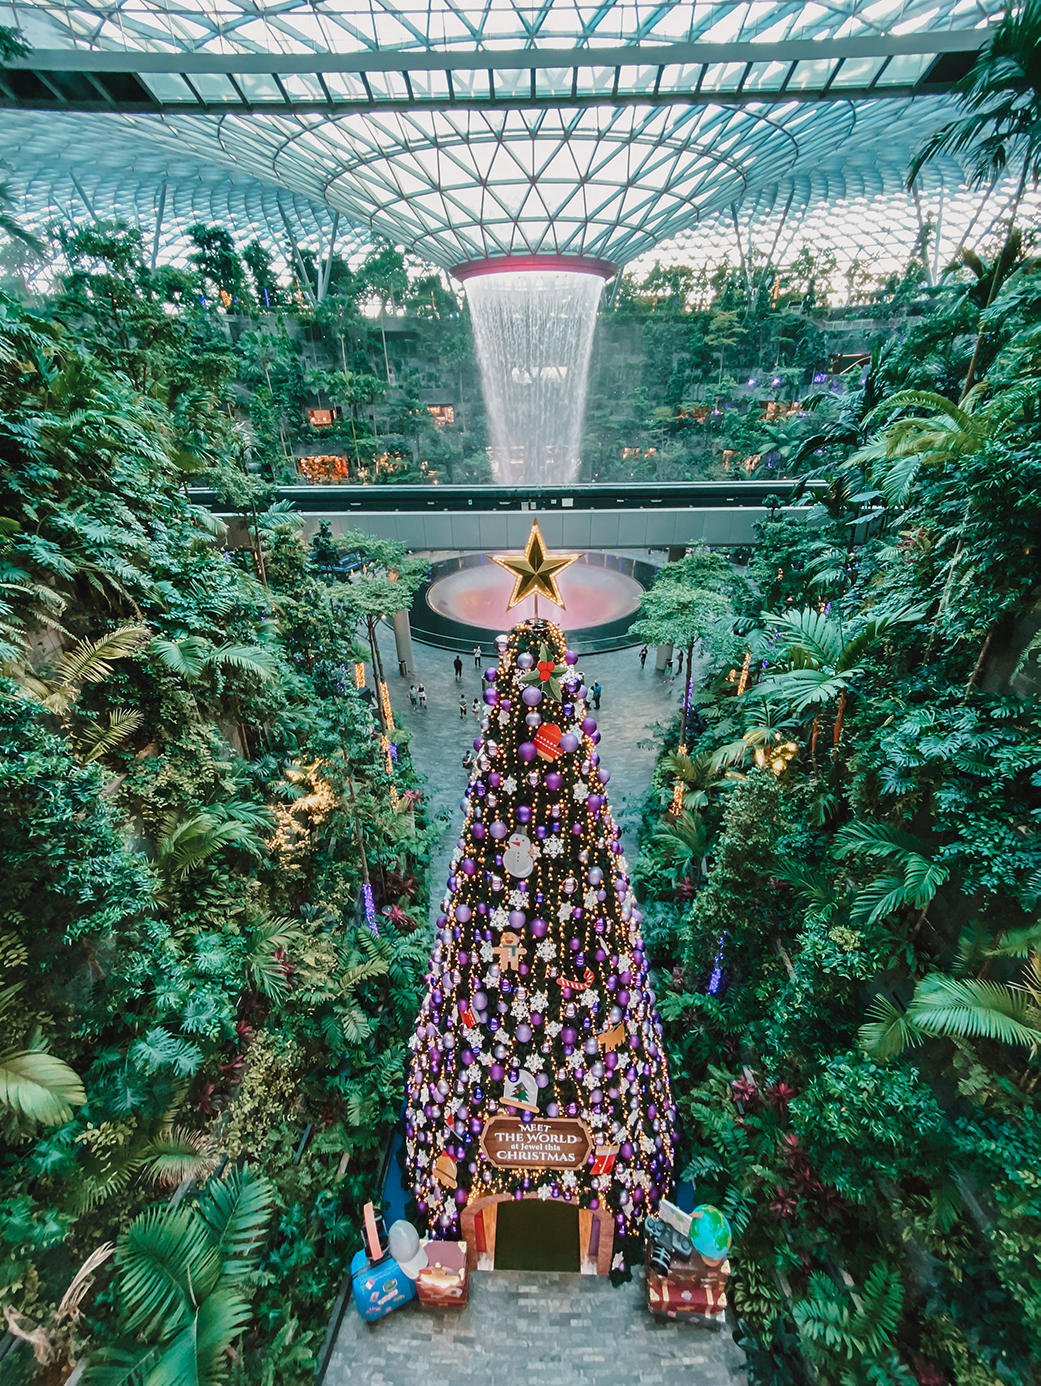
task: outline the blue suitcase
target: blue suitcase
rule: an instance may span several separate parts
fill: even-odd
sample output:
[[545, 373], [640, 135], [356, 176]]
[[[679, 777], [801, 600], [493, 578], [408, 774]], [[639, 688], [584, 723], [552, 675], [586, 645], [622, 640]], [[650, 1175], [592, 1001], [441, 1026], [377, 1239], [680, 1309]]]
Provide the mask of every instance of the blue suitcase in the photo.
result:
[[416, 1297], [415, 1283], [403, 1273], [397, 1263], [389, 1254], [376, 1264], [372, 1264], [363, 1248], [357, 1252], [351, 1261], [352, 1288], [357, 1309], [363, 1319], [370, 1322], [377, 1320]]

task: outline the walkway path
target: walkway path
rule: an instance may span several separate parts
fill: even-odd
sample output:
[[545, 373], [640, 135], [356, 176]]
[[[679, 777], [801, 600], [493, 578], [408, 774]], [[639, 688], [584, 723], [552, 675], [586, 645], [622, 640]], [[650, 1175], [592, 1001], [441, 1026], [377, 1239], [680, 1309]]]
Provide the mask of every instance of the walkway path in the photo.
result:
[[[425, 778], [432, 816], [444, 809], [452, 821], [433, 856], [431, 884], [431, 912], [436, 916], [448, 871], [448, 862], [462, 822], [460, 803], [467, 785], [461, 758], [480, 730], [470, 710], [474, 697], [481, 698], [483, 670], [494, 662], [494, 649], [486, 645], [480, 667], [475, 669], [472, 655], [465, 656], [462, 680], [456, 682], [452, 662], [455, 655], [417, 643], [413, 644], [416, 664], [415, 682], [425, 685], [428, 708], [412, 710], [408, 695], [410, 680], [391, 673], [389, 683], [396, 722], [411, 732], [411, 750], [418, 770]], [[612, 774], [609, 790], [612, 813], [621, 826], [630, 864], [635, 858], [635, 826], [626, 821], [638, 813], [640, 801], [650, 785], [656, 751], [654, 724], [667, 724], [679, 709], [683, 680], [666, 680], [653, 669], [653, 651], [642, 671], [636, 647], [618, 652], [585, 656], [579, 648], [579, 668], [586, 676], [587, 685], [599, 678], [604, 690], [600, 713], [595, 713], [603, 738], [599, 747], [603, 764]], [[385, 669], [393, 669], [393, 636], [382, 627], [381, 644]], [[465, 720], [459, 719], [459, 696], [465, 696], [468, 710]]]
[[323, 1386], [746, 1386], [743, 1357], [727, 1331], [653, 1318], [643, 1307], [640, 1279], [616, 1289], [604, 1278], [571, 1274], [500, 1271], [473, 1275], [469, 1306], [461, 1310], [424, 1310], [414, 1301], [374, 1325], [366, 1325], [349, 1303]]

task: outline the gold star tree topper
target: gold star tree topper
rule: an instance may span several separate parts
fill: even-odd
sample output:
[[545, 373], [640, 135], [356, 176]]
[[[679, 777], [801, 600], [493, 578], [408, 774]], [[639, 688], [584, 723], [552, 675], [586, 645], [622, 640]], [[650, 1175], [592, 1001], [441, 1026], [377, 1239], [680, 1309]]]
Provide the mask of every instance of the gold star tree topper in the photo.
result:
[[507, 554], [492, 555], [494, 561], [514, 576], [514, 585], [507, 609], [511, 609], [530, 595], [543, 596], [561, 608], [566, 608], [556, 580], [557, 575], [580, 557], [578, 553], [548, 555], [537, 521], [533, 522], [523, 557]]

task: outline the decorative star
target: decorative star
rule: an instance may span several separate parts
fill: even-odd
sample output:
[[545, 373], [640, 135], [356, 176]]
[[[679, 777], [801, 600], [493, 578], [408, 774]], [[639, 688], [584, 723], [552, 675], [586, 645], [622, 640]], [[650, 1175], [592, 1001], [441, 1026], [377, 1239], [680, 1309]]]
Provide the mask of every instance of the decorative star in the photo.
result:
[[533, 522], [523, 557], [506, 554], [492, 555], [494, 561], [516, 577], [507, 610], [511, 609], [530, 595], [543, 596], [564, 610], [564, 605], [555, 576], [580, 558], [580, 554], [559, 554], [551, 556], [547, 553], [537, 520]]

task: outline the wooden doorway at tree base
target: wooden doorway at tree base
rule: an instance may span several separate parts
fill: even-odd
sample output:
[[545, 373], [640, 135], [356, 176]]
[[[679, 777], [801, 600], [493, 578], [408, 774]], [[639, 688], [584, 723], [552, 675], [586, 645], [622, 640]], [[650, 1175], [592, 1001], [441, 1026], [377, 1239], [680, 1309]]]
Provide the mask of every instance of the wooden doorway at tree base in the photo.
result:
[[[588, 1275], [608, 1275], [611, 1267], [614, 1235], [613, 1219], [609, 1211], [582, 1208], [572, 1201], [551, 1198], [543, 1200], [534, 1193], [527, 1193], [517, 1201], [512, 1194], [493, 1195], [478, 1199], [461, 1211], [461, 1234], [467, 1245], [469, 1270], [569, 1270]], [[504, 1241], [502, 1258], [496, 1255], [501, 1204], [510, 1204], [503, 1221]], [[534, 1264], [540, 1255], [549, 1255], [552, 1246], [554, 1256], [567, 1257], [569, 1264]], [[577, 1223], [576, 1252], [573, 1257], [565, 1244]], [[559, 1211], [561, 1215], [559, 1222], [553, 1217]]]

